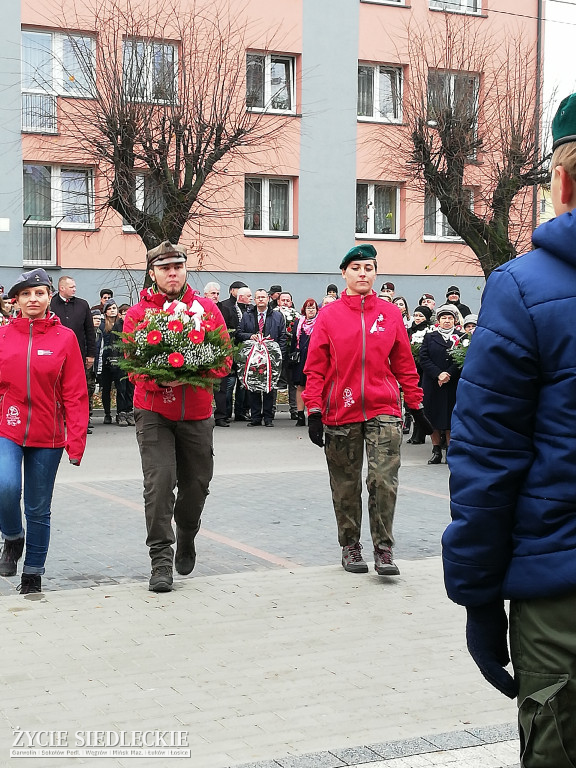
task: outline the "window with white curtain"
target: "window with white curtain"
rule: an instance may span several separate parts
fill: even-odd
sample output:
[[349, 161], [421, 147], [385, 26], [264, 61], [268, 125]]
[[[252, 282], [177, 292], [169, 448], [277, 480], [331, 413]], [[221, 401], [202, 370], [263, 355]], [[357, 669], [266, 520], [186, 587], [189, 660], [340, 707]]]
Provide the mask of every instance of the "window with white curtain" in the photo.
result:
[[[134, 201], [137, 208], [147, 214], [161, 218], [164, 210], [164, 201], [161, 189], [156, 182], [150, 175], [142, 174], [136, 174], [135, 185]], [[133, 233], [136, 231], [129, 223], [126, 219], [123, 219], [123, 231], [126, 233]]]
[[294, 87], [295, 61], [294, 57], [274, 54], [248, 53], [246, 59], [246, 108], [257, 111], [293, 113], [295, 108], [295, 92]]
[[270, 177], [247, 177], [245, 181], [244, 232], [248, 234], [279, 235], [279, 236], [292, 234], [292, 183], [290, 179]]
[[92, 229], [94, 225], [94, 205], [93, 170], [88, 168], [71, 168], [34, 164], [24, 164], [23, 170], [24, 262], [28, 264], [56, 264], [55, 245], [55, 231], [57, 227], [63, 229]]
[[359, 118], [388, 122], [402, 122], [402, 68], [389, 66], [379, 65], [359, 64], [358, 69], [358, 89], [357, 112]]
[[479, 77], [467, 72], [450, 72], [439, 70], [429, 70], [427, 86], [427, 114], [428, 120], [440, 120], [448, 112], [457, 117], [466, 119], [473, 126], [477, 124]]
[[399, 204], [399, 187], [377, 183], [357, 183], [356, 192], [356, 235], [380, 238], [397, 238], [399, 234], [398, 218]]
[[23, 30], [22, 35], [22, 131], [52, 133], [57, 132], [56, 111], [56, 96], [77, 97], [89, 97], [93, 91], [95, 73], [94, 40], [88, 36]]
[[[424, 216], [424, 239], [439, 240], [456, 240], [461, 241], [461, 238], [450, 225], [446, 217], [441, 211], [439, 202], [435, 196], [428, 191], [425, 192]], [[468, 190], [470, 197], [470, 207], [473, 211], [474, 203], [474, 199], [473, 190]]]
[[429, 0], [429, 8], [433, 9], [457, 12], [468, 14], [481, 14], [482, 6], [481, 0]]
[[141, 40], [125, 40], [123, 44], [123, 82], [126, 99], [130, 101], [163, 102], [173, 101], [177, 96], [177, 50], [175, 45]]

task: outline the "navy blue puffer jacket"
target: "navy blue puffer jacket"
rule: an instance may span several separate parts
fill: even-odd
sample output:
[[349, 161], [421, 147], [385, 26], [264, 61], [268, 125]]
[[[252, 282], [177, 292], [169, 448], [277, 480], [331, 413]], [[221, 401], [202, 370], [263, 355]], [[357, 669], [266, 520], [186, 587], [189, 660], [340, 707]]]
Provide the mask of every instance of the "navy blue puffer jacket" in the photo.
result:
[[536, 249], [498, 268], [487, 281], [478, 323], [459, 382], [449, 453], [452, 522], [442, 538], [446, 590], [453, 601], [470, 607], [500, 598], [526, 599], [558, 595], [576, 588], [576, 331], [576, 217], [572, 211], [541, 225], [532, 235]]

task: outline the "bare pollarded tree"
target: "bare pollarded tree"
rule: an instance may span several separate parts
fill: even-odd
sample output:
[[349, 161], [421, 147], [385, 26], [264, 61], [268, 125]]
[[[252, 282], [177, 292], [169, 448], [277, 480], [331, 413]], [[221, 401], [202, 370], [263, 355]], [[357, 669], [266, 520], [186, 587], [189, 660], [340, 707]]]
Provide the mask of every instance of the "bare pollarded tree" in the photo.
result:
[[509, 34], [505, 43], [489, 38], [478, 19], [451, 13], [434, 13], [425, 27], [411, 24], [405, 29], [405, 55], [408, 64], [409, 82], [405, 91], [402, 140], [383, 126], [376, 140], [388, 155], [391, 151], [405, 166], [410, 186], [425, 195], [425, 233], [428, 219], [434, 217], [438, 206], [444, 217], [449, 234], [458, 235], [473, 251], [472, 259], [479, 263], [485, 276], [529, 246], [532, 223], [532, 193], [534, 186], [547, 182], [549, 157], [542, 158], [538, 138], [542, 116], [538, 95], [539, 81], [535, 46], [520, 35]]
[[197, 232], [202, 221], [203, 232], [211, 220], [238, 214], [242, 204], [230, 194], [231, 179], [238, 171], [240, 158], [247, 158], [252, 151], [272, 150], [286, 119], [284, 102], [292, 85], [281, 80], [273, 94], [268, 91], [264, 102], [264, 55], [251, 55], [247, 89], [247, 51], [250, 47], [250, 30], [241, 7], [224, 0], [154, 0], [77, 0], [74, 12], [63, 12], [56, 25], [63, 30], [64, 44], [57, 66], [62, 70], [65, 94], [84, 98], [61, 98], [59, 120], [70, 149], [70, 157], [88, 158], [99, 168], [98, 204], [118, 212], [149, 249], [168, 239], [177, 244], [186, 226]]

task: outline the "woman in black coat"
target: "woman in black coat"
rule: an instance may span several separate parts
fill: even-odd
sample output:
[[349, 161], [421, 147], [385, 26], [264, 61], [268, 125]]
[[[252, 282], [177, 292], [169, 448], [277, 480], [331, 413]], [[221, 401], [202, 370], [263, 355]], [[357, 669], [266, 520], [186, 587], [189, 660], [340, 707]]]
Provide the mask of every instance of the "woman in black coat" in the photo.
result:
[[458, 310], [452, 305], [444, 305], [437, 310], [438, 330], [425, 334], [420, 350], [420, 364], [422, 371], [422, 387], [424, 391], [424, 408], [427, 416], [434, 428], [431, 438], [433, 447], [433, 453], [428, 464], [438, 464], [442, 463], [441, 432], [445, 432], [447, 446], [450, 439], [450, 422], [456, 399], [456, 391], [460, 370], [449, 353], [463, 334], [454, 328]]
[[306, 426], [302, 393], [306, 383], [306, 377], [304, 373], [304, 369], [307, 357], [310, 338], [318, 313], [318, 305], [314, 299], [306, 299], [301, 311], [302, 316], [293, 326], [290, 348], [290, 355], [292, 371], [292, 383], [296, 385], [297, 417], [296, 426]]

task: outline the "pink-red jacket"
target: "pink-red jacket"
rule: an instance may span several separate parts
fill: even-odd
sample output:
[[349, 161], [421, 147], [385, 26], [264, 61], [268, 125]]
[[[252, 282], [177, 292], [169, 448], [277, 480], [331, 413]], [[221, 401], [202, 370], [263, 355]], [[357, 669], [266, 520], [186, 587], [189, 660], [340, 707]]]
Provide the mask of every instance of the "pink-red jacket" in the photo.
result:
[[344, 290], [340, 299], [321, 309], [310, 337], [310, 343], [305, 367], [306, 385], [303, 397], [309, 412], [320, 409], [325, 424], [334, 426], [365, 421], [379, 415], [401, 416], [400, 383], [408, 408], [419, 408], [424, 394], [418, 385], [418, 375], [400, 310], [394, 305], [373, 294], [348, 296]]
[[[191, 420], [203, 420], [211, 417], [213, 396], [210, 390], [184, 385], [173, 387], [159, 386], [154, 379], [141, 375], [130, 374], [129, 378], [135, 384], [134, 399], [134, 407], [155, 412], [172, 421]], [[161, 310], [167, 299], [165, 295], [155, 292], [151, 288], [141, 291], [139, 302], [127, 311], [123, 328], [124, 332], [131, 333], [144, 318], [147, 310]], [[225, 321], [216, 304], [210, 300], [202, 297], [188, 285], [183, 297], [179, 299], [189, 307], [195, 300], [216, 317], [216, 324], [226, 329]]]
[[31, 320], [18, 316], [0, 328], [0, 435], [24, 447], [58, 448], [65, 447], [70, 459], [81, 461], [85, 448], [89, 411], [85, 368], [77, 339], [73, 331], [63, 326], [54, 313], [50, 312], [46, 318]]

